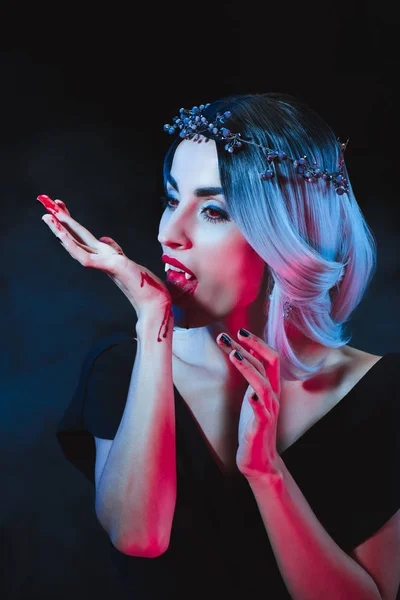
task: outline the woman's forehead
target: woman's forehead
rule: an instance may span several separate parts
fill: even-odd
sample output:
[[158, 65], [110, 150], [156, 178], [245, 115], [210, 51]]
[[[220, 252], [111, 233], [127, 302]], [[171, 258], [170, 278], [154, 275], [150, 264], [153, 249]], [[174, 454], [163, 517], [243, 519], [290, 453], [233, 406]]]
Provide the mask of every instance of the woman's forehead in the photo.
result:
[[186, 172], [207, 172], [219, 175], [218, 166], [218, 156], [215, 141], [200, 135], [199, 140], [184, 140], [180, 143], [175, 151], [171, 167], [171, 173], [176, 180], [175, 174], [181, 176]]

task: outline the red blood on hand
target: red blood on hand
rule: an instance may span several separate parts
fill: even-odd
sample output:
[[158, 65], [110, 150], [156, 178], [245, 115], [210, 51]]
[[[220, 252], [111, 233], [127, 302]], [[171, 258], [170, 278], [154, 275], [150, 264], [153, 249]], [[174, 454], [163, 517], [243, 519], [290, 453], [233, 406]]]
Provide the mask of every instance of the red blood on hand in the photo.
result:
[[[167, 305], [164, 309], [164, 315], [161, 326], [160, 326], [157, 339], [158, 342], [161, 342], [160, 333], [163, 326], [164, 326], [164, 332], [163, 337], [165, 338], [168, 332], [169, 326], [169, 320], [172, 314], [172, 307]], [[157, 289], [162, 290], [163, 288], [159, 283], [155, 281], [146, 273], [141, 272], [141, 280], [140, 287], [144, 287], [143, 286], [145, 282], [149, 285]]]
[[59, 206], [49, 197], [46, 195], [38, 195], [37, 200], [41, 202], [46, 209], [53, 213], [57, 213], [61, 210]]
[[56, 227], [59, 231], [62, 231], [62, 226], [59, 220], [55, 217], [54, 216], [51, 220], [52, 222]]

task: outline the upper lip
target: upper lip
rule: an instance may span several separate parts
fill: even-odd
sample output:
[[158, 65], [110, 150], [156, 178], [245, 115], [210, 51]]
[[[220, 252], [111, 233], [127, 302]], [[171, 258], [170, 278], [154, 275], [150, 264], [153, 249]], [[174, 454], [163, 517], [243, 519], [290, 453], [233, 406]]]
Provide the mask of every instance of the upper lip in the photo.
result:
[[193, 277], [196, 278], [193, 272], [179, 261], [177, 259], [164, 254], [163, 256], [162, 254], [162, 260], [164, 263], [168, 263], [178, 268], [183, 270], [189, 274]]

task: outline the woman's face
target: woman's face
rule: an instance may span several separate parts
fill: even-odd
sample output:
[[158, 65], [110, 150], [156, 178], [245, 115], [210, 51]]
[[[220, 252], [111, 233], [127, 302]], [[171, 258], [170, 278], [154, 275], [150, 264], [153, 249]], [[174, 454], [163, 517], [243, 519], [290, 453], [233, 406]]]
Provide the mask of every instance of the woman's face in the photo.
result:
[[192, 271], [198, 280], [198, 284], [193, 296], [186, 294], [175, 302], [191, 313], [191, 309], [204, 311], [217, 321], [223, 319], [235, 309], [247, 306], [257, 297], [264, 270], [265, 264], [247, 242], [229, 215], [222, 191], [218, 168], [218, 159], [215, 141], [200, 136], [201, 142], [190, 140], [183, 140], [176, 149], [166, 190], [169, 204], [164, 211], [160, 222], [158, 240], [162, 246], [163, 253], [178, 260]]

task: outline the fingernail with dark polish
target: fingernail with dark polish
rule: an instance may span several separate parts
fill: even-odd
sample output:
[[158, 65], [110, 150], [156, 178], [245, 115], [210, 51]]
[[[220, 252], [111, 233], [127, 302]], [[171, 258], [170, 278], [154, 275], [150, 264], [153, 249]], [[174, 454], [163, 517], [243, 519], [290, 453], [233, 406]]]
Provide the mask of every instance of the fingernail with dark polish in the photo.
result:
[[237, 351], [235, 349], [234, 355], [237, 359], [242, 361], [243, 360], [243, 356]]
[[229, 338], [229, 337], [224, 334], [223, 333], [220, 339], [224, 344], [230, 347], [231, 347], [231, 342]]
[[258, 396], [254, 393], [252, 396], [252, 400], [257, 401], [258, 401]]
[[239, 331], [240, 335], [241, 335], [245, 337], [249, 337], [250, 335], [250, 333], [246, 330], [242, 328], [241, 327]]

